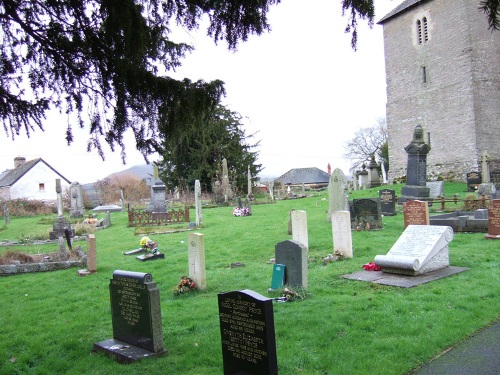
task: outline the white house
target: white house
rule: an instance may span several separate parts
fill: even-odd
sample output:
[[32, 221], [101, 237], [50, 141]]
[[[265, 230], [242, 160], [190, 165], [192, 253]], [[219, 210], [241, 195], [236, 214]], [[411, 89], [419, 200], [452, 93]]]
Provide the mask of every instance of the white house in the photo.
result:
[[57, 197], [56, 188], [56, 179], [60, 179], [63, 193], [71, 184], [71, 182], [43, 160], [39, 158], [28, 161], [23, 157], [16, 157], [14, 160], [14, 169], [3, 171], [0, 175], [0, 200], [27, 199], [32, 199], [44, 201], [56, 201]]

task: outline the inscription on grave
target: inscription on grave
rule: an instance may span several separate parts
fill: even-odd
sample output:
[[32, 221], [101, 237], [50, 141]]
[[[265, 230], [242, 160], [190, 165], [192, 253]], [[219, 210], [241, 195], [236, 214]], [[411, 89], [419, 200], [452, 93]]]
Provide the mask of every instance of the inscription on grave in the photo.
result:
[[427, 202], [423, 201], [413, 200], [415, 201], [409, 201], [405, 202], [403, 206], [404, 218], [404, 227], [406, 228], [410, 225], [429, 225], [429, 215]]
[[250, 290], [244, 290], [218, 294], [219, 315], [224, 369], [224, 375], [237, 374], [259, 375], [264, 374], [278, 374], [272, 300]]
[[383, 189], [379, 191], [379, 197], [381, 209], [381, 211], [383, 215], [392, 216], [396, 214], [395, 211], [395, 191], [391, 189]]
[[500, 239], [500, 199], [495, 199], [490, 202], [488, 209], [488, 234], [484, 238], [496, 239]]

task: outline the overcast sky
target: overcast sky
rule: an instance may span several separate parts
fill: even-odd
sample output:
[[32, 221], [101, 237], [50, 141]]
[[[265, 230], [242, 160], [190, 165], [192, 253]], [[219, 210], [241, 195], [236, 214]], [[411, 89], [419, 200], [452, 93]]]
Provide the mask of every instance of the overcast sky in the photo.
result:
[[[264, 166], [261, 176], [278, 177], [293, 168], [316, 167], [326, 171], [329, 162], [333, 168], [341, 168], [347, 175], [351, 163], [342, 157], [345, 143], [350, 140], [357, 129], [374, 125], [377, 118], [385, 117], [386, 92], [382, 27], [375, 24], [371, 30], [362, 21], [359, 28], [357, 52], [350, 48], [350, 35], [343, 32], [348, 19], [341, 17], [340, 0], [285, 0], [272, 8], [268, 16], [272, 31], [260, 36], [251, 36], [247, 42], [240, 44], [236, 52], [229, 52], [224, 42], [217, 45], [207, 37], [204, 29], [196, 33], [176, 32], [176, 37], [193, 45], [196, 49], [185, 60], [174, 76], [178, 78], [202, 79], [207, 81], [217, 79], [224, 81], [227, 94], [223, 101], [224, 106], [243, 115], [246, 135], [257, 133], [254, 139], [260, 141], [258, 162]], [[119, 149], [113, 153], [104, 145], [106, 160], [102, 161], [95, 152], [90, 154], [86, 152], [86, 133], [74, 128], [75, 143], [68, 147], [65, 142], [66, 118], [53, 114], [44, 122], [45, 132], [37, 131], [28, 139], [24, 134], [12, 141], [4, 132], [0, 132], [0, 171], [13, 168], [13, 157], [24, 156], [28, 160], [41, 157], [68, 180], [83, 183], [93, 182], [110, 174], [146, 162], [135, 149], [131, 134], [127, 136], [127, 166], [121, 163]], [[376, 21], [398, 5], [401, 0], [376, 0]]]

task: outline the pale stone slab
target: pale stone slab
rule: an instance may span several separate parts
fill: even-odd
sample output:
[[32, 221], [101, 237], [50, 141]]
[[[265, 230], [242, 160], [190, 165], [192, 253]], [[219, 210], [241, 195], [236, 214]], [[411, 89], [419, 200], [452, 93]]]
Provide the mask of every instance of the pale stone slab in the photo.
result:
[[447, 226], [435, 226], [409, 225], [387, 254], [376, 256], [374, 262], [382, 268], [384, 272], [398, 273], [412, 275], [422, 274], [437, 269], [449, 266], [449, 256], [448, 245], [453, 238], [453, 231], [451, 227]]
[[89, 234], [87, 240], [87, 270], [92, 273], [96, 273], [96, 239], [94, 234]]
[[331, 175], [328, 187], [329, 199], [329, 203], [328, 220], [331, 220], [331, 215], [336, 211], [348, 211], [349, 209], [347, 191], [348, 186], [347, 179], [342, 170], [338, 168], [336, 168]]
[[334, 254], [339, 254], [347, 258], [353, 258], [352, 237], [351, 226], [350, 211], [335, 211], [332, 215], [332, 228], [334, 248]]
[[195, 197], [196, 217], [196, 226], [200, 226], [202, 223], [202, 208], [201, 189], [200, 180], [195, 180]]
[[294, 210], [289, 214], [291, 215], [292, 231], [292, 238], [293, 240], [303, 244], [307, 248], [309, 247], [308, 242], [308, 232], [307, 215], [306, 211], [300, 210]]
[[203, 234], [199, 233], [193, 233], [188, 235], [188, 253], [189, 273], [189, 277], [196, 283], [197, 289], [202, 290], [206, 289], [206, 273], [205, 262], [204, 239]]

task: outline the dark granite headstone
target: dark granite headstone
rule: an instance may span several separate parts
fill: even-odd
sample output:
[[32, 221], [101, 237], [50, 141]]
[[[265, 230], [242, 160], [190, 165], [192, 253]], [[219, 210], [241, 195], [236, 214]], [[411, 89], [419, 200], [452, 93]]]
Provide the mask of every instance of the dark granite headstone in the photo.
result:
[[250, 290], [243, 290], [218, 294], [218, 300], [222, 348], [224, 375], [271, 375], [278, 374], [274, 320], [272, 300]]
[[381, 207], [379, 199], [369, 198], [364, 198], [362, 199], [353, 199], [352, 203], [351, 226], [352, 230], [375, 230], [383, 228], [382, 219]]
[[288, 240], [277, 243], [275, 246], [275, 263], [285, 265], [285, 284], [291, 287], [307, 288], [308, 284], [307, 255], [307, 247], [301, 243], [293, 240]]
[[468, 191], [473, 192], [475, 192], [478, 188], [481, 183], [481, 172], [470, 172], [466, 174], [466, 179], [467, 187]]
[[126, 363], [134, 362], [146, 357], [166, 354], [163, 344], [163, 337], [159, 291], [150, 274], [145, 273], [116, 270], [110, 282], [110, 293], [113, 335], [113, 339], [106, 340], [98, 343], [94, 343], [94, 349], [106, 352], [107, 354], [116, 358], [119, 362]]
[[384, 189], [379, 191], [379, 197], [382, 215], [393, 216], [396, 214], [395, 209], [395, 190], [389, 189]]

